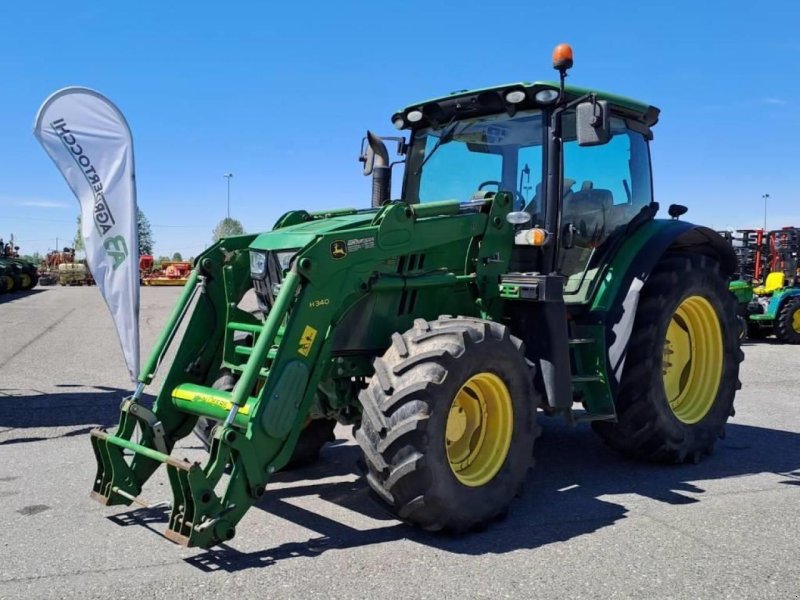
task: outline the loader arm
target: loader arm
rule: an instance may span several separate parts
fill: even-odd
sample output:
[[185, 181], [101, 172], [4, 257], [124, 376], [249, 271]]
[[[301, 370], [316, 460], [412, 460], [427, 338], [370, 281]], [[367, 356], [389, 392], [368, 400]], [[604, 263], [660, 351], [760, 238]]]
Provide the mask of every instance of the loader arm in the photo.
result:
[[[143, 384], [151, 383], [156, 368], [187, 315], [188, 324], [151, 413], [133, 397], [124, 401], [119, 426], [113, 434], [97, 429], [91, 435], [99, 467], [92, 496], [106, 505], [136, 503], [145, 482], [162, 462], [166, 465], [174, 497], [166, 537], [188, 546], [209, 547], [234, 537], [236, 525], [251, 505], [263, 495], [270, 476], [288, 462], [323, 378], [349, 380], [371, 376], [371, 358], [390, 344], [390, 336], [421, 315], [437, 316], [443, 312], [489, 316], [500, 311], [497, 288], [498, 276], [507, 269], [511, 248], [511, 228], [505, 217], [511, 206], [511, 195], [500, 194], [493, 200], [471, 203], [445, 202], [414, 207], [401, 203], [387, 205], [366, 217], [351, 216], [350, 226], [334, 227], [324, 220], [340, 213], [286, 217], [273, 232], [259, 236], [241, 236], [223, 240], [201, 256], [140, 378]], [[252, 286], [249, 267], [249, 250], [271, 252], [280, 248], [299, 248], [263, 321], [237, 307], [243, 296]], [[363, 341], [340, 349], [337, 361], [331, 357], [338, 330], [360, 319], [359, 310], [370, 297], [381, 298], [381, 304], [394, 305], [394, 298], [411, 293], [439, 293], [435, 302], [420, 303], [414, 314], [396, 315], [370, 335], [371, 347]], [[206, 465], [175, 459], [170, 454], [176, 442], [189, 434], [200, 416], [219, 420]], [[436, 268], [408, 273], [398, 269], [398, 256], [416, 255], [436, 249], [445, 255], [452, 248], [450, 261], [436, 261]], [[221, 367], [236, 373], [238, 380], [230, 392], [210, 388]], [[252, 335], [252, 344], [235, 346], [232, 335], [238, 331]], [[227, 484], [220, 496], [215, 492], [228, 464], [232, 466]], [[354, 356], [350, 369], [340, 361], [342, 354]], [[132, 441], [137, 424], [142, 433], [139, 444]], [[123, 449], [134, 452], [130, 463], [123, 455]]]

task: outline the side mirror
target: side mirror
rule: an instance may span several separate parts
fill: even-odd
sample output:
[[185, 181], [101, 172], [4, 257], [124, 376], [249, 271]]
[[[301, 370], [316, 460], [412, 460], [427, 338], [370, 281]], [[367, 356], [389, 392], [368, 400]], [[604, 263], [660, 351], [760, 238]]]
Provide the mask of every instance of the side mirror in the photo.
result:
[[590, 100], [577, 105], [576, 110], [576, 126], [578, 142], [578, 146], [593, 146], [602, 145], [607, 143], [611, 140], [610, 123], [610, 116], [607, 101]]
[[358, 160], [363, 163], [363, 175], [368, 176], [373, 173], [375, 154], [373, 147], [368, 143], [367, 136], [362, 141], [361, 153]]
[[677, 219], [688, 211], [688, 208], [685, 206], [677, 204], [671, 204], [668, 208], [668, 214], [673, 220], [677, 220]]

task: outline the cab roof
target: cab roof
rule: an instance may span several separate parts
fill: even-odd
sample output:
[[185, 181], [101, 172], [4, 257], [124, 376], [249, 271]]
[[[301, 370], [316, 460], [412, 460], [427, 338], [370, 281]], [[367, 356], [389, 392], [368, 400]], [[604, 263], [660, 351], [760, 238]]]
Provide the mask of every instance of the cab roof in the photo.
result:
[[[403, 117], [403, 129], [412, 129], [425, 126], [444, 124], [452, 118], [466, 118], [507, 111], [511, 114], [519, 110], [526, 110], [545, 107], [546, 105], [535, 100], [535, 95], [542, 90], [550, 89], [558, 91], [559, 83], [550, 81], [537, 81], [535, 82], [520, 82], [473, 90], [461, 90], [445, 96], [411, 104], [396, 112], [392, 117], [393, 122]], [[627, 118], [636, 120], [649, 127], [657, 123], [660, 110], [652, 105], [627, 97], [597, 90], [567, 85], [564, 90], [568, 100], [572, 100], [593, 92], [598, 99], [607, 101], [615, 112], [620, 113]], [[505, 94], [514, 90], [525, 91], [525, 100], [516, 104], [510, 104], [505, 99]], [[420, 110], [424, 117], [420, 120], [411, 124], [405, 116], [415, 109]]]

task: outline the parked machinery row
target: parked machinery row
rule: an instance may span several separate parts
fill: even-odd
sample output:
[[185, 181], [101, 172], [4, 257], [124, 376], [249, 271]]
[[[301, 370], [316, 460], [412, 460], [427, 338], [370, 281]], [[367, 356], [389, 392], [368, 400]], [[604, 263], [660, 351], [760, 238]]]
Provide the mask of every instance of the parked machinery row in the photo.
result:
[[0, 237], [0, 294], [10, 293], [30, 290], [38, 283], [39, 276], [37, 267], [31, 263], [19, 257], [19, 247], [12, 242], [5, 243]]
[[798, 259], [800, 252], [800, 227], [785, 227], [781, 229], [766, 232], [761, 229], [723, 232], [723, 236], [731, 243], [739, 261], [738, 279], [731, 282], [730, 288], [737, 298], [739, 305], [739, 314], [745, 322], [746, 335], [752, 339], [762, 339], [773, 335], [780, 341], [785, 343], [800, 344], [800, 275]]

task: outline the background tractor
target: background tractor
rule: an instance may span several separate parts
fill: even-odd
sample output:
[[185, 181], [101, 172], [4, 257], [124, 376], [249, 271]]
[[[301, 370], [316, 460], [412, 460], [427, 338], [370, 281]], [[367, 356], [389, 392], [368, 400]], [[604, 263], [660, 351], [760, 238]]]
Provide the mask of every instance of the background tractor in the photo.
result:
[[[411, 105], [393, 114], [392, 123], [410, 137], [396, 142], [405, 163], [401, 199], [390, 200], [392, 165], [382, 139], [369, 132], [362, 161], [373, 178], [372, 208], [308, 212], [299, 208], [283, 215], [270, 232], [222, 239], [199, 257], [180, 298], [141, 373], [136, 393], [123, 401], [118, 429], [91, 433], [98, 468], [91, 496], [108, 505], [139, 503], [143, 485], [160, 465], [165, 465], [174, 495], [166, 536], [183, 545], [209, 547], [230, 539], [244, 513], [265, 494], [269, 478], [303, 453], [312, 459], [337, 422], [352, 425], [363, 453], [368, 485], [398, 518], [427, 530], [468, 531], [503, 515], [525, 481], [539, 429], [536, 411], [588, 423], [607, 444], [632, 457], [659, 462], [697, 461], [711, 451], [733, 409], [740, 360], [735, 303], [727, 284], [737, 265], [733, 249], [713, 230], [677, 219], [687, 209], [672, 204], [669, 219], [655, 219], [659, 206], [653, 201], [649, 144], [660, 111], [648, 104], [612, 94], [563, 85], [572, 61], [572, 49], [560, 45], [553, 56], [560, 82], [519, 83], [456, 93]], [[139, 400], [180, 327], [186, 327], [151, 410]], [[175, 443], [197, 428], [210, 449], [205, 465], [173, 457]], [[261, 310], [249, 313], [241, 301], [254, 292]]]
[[[782, 343], [800, 344], [800, 265], [797, 260], [800, 253], [800, 228], [786, 227], [779, 230], [771, 231], [767, 237], [769, 252], [768, 269], [762, 285], [750, 286], [738, 284], [739, 288], [734, 291], [740, 304], [744, 306], [747, 314], [747, 326], [748, 336], [753, 339], [762, 339], [773, 334]], [[732, 282], [730, 286], [736, 286], [738, 282]]]
[[14, 244], [12, 235], [12, 241], [5, 243], [0, 237], [0, 293], [23, 291], [31, 290], [38, 282], [39, 276], [37, 268], [35, 265], [19, 257], [19, 247]]

